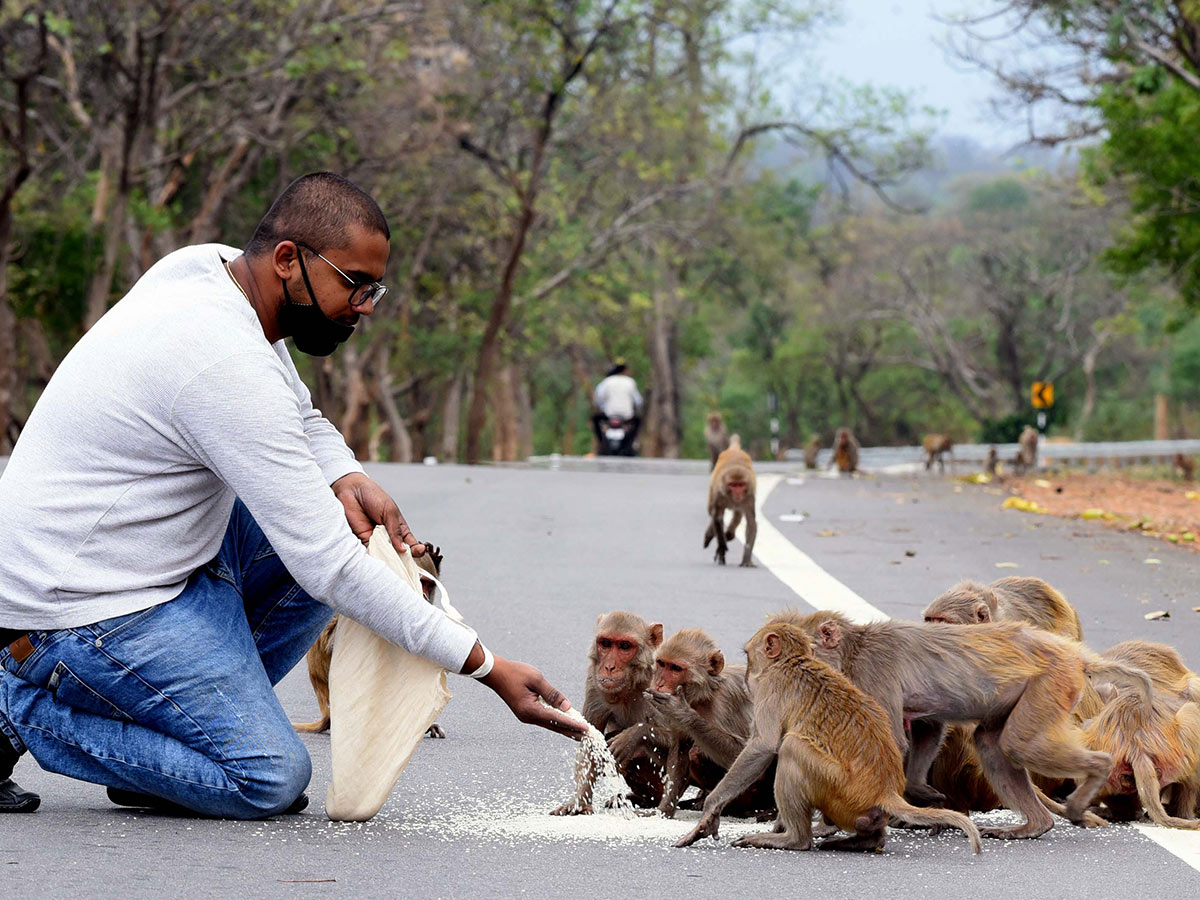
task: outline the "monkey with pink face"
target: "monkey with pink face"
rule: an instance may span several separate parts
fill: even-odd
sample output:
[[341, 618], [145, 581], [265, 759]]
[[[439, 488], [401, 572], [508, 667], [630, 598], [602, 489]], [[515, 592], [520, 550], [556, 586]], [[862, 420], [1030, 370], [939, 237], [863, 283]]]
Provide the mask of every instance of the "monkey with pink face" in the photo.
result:
[[[716, 537], [717, 545], [714, 560], [721, 565], [725, 565], [728, 545], [744, 516], [746, 523], [745, 545], [741, 567], [753, 567], [752, 555], [757, 529], [755, 510], [756, 478], [751, 458], [741, 447], [739, 435], [734, 434], [730, 439], [729, 447], [718, 456], [711, 475], [708, 497], [708, 512], [710, 520], [705, 533], [704, 545], [705, 549]], [[724, 516], [727, 509], [734, 511], [731, 522], [726, 526]]]

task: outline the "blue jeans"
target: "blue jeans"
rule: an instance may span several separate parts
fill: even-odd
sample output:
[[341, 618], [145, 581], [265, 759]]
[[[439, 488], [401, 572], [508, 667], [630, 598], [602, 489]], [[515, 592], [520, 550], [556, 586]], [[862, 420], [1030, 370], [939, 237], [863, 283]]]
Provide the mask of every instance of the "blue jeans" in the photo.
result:
[[237, 819], [260, 818], [284, 811], [305, 790], [311, 775], [311, 762], [272, 689], [300, 659], [332, 616], [332, 611], [306, 594], [290, 576], [244, 505], [237, 500], [218, 557], [194, 573], [179, 597], [148, 609], [85, 626], [30, 634], [35, 652], [17, 664], [6, 647], [0, 653], [0, 729], [26, 747], [44, 769], [86, 781], [157, 796], [203, 814]]

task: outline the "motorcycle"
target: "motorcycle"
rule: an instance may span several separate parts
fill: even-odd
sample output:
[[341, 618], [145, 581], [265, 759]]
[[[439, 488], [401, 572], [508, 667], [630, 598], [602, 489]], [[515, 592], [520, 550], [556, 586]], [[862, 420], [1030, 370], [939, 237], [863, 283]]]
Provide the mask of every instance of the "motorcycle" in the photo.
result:
[[602, 423], [600, 444], [599, 451], [601, 456], [635, 456], [636, 452], [633, 446], [630, 432], [631, 426], [630, 421], [620, 417], [614, 416], [608, 418]]

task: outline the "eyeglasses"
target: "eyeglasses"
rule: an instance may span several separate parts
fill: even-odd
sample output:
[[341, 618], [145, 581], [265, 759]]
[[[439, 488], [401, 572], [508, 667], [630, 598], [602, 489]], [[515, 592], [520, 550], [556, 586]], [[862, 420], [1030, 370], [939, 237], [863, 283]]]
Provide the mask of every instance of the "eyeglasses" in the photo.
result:
[[[358, 309], [370, 302], [372, 306], [372, 311], [378, 308], [388, 289], [383, 283], [376, 281], [363, 283], [355, 280], [333, 263], [312, 247], [303, 242], [293, 241], [296, 245], [302, 247], [314, 254], [329, 265], [352, 286], [348, 302], [352, 308]], [[302, 257], [298, 257], [300, 261], [302, 273], [310, 294], [316, 303], [311, 287], [308, 283], [307, 275], [305, 271]]]

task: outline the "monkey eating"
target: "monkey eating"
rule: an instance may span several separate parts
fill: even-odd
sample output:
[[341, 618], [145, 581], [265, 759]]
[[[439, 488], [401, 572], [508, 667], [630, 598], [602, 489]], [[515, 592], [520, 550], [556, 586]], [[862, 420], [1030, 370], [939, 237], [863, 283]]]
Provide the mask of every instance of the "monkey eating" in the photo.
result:
[[[1181, 704], [1157, 693], [1148, 701], [1136, 692], [1120, 690], [1115, 698], [1106, 704], [1099, 714], [1083, 725], [1086, 746], [1111, 754], [1113, 762], [1109, 777], [1095, 799], [1104, 802], [1113, 819], [1131, 820], [1143, 807], [1155, 823], [1165, 827], [1200, 829], [1200, 820], [1193, 818], [1200, 785], [1197, 767], [1200, 762], [1200, 706], [1190, 701]], [[1178, 792], [1174, 802], [1179, 815], [1169, 815], [1161, 802], [1162, 789], [1173, 785]]]
[[[660, 623], [650, 623], [632, 612], [614, 611], [598, 617], [593, 642], [588, 654], [589, 661], [583, 708], [584, 718], [606, 737], [620, 772], [633, 792], [629, 799], [637, 806], [652, 807], [660, 802], [664, 790], [660, 773], [666, 754], [666, 729], [655, 727], [650, 706], [643, 692], [650, 687], [654, 671], [654, 651], [663, 641], [663, 629]], [[598, 772], [582, 772], [577, 779], [577, 793], [573, 799], [552, 811], [552, 815], [591, 814], [592, 810], [592, 792]]]
[[930, 471], [935, 460], [938, 464], [940, 473], [945, 471], [944, 455], [950, 454], [953, 469], [953, 455], [952, 450], [954, 443], [952, 439], [946, 435], [934, 433], [925, 436], [922, 443], [923, 448], [926, 454], [925, 470]]
[[975, 853], [981, 852], [979, 831], [966, 815], [949, 810], [916, 808], [901, 797], [905, 782], [902, 760], [883, 708], [840, 673], [814, 657], [811, 639], [801, 628], [777, 622], [763, 627], [746, 643], [747, 676], [753, 698], [753, 734], [721, 782], [706, 799], [700, 823], [675, 846], [686, 847], [707, 835], [717, 838], [720, 817], [728, 801], [754, 783], [776, 760], [775, 793], [780, 818], [774, 831], [747, 835], [733, 842], [734, 846], [807, 851], [812, 845], [812, 814], [816, 810], [852, 836], [824, 839], [819, 849], [878, 850], [884, 845], [889, 815], [915, 825], [956, 827], [965, 832]]
[[1165, 644], [1141, 640], [1129, 640], [1117, 644], [1105, 650], [1101, 655], [1107, 658], [1128, 664], [1147, 673], [1156, 689], [1182, 701], [1193, 701], [1200, 704], [1200, 677], [1187, 667], [1177, 650]]
[[925, 622], [940, 622], [950, 624], [977, 624], [998, 621], [1025, 622], [1043, 630], [1082, 642], [1083, 632], [1077, 611], [1057, 590], [1039, 577], [1011, 576], [999, 579], [987, 586], [973, 581], [960, 582], [931, 602], [922, 613]]
[[710, 471], [715, 468], [717, 460], [720, 454], [730, 446], [730, 438], [722, 417], [720, 413], [713, 411], [708, 416], [704, 434], [710, 458]]
[[[840, 671], [885, 709], [899, 750], [908, 750], [906, 794], [917, 802], [936, 803], [945, 799], [927, 784], [927, 775], [941, 742], [945, 722], [975, 722], [974, 744], [987, 779], [1005, 806], [1025, 816], [1024, 824], [985, 829], [986, 836], [1009, 839], [1037, 837], [1053, 827], [1053, 820], [1034, 789], [1028, 771], [1050, 777], [1075, 779], [1076, 785], [1063, 810], [1074, 824], [1089, 824], [1088, 805], [1107, 778], [1112, 763], [1109, 754], [1088, 749], [1072, 713], [1087, 678], [1099, 675], [1130, 684], [1148, 698], [1153, 688], [1142, 671], [1100, 657], [1078, 643], [1023, 625], [1003, 622], [970, 627], [890, 621], [856, 625], [837, 613], [820, 612], [809, 615], [782, 613], [771, 621], [796, 624], [814, 638], [816, 656]], [[904, 724], [928, 721], [930, 728], [913, 728], [911, 746]]]
[[[329, 730], [331, 723], [329, 697], [329, 673], [332, 656], [333, 637], [339, 618], [334, 616], [307, 652], [306, 659], [310, 681], [316, 697], [320, 713], [320, 719], [309, 723], [292, 723], [294, 729], [301, 733], [319, 733]], [[439, 547], [425, 543], [426, 552], [421, 557], [413, 557], [415, 565], [439, 579], [444, 555]], [[432, 738], [445, 738], [446, 734], [443, 728], [435, 722], [427, 729], [426, 736]], [[433, 584], [427, 581], [421, 581], [426, 600], [430, 599]]]
[[833, 450], [833, 458], [840, 473], [847, 474], [852, 474], [858, 470], [858, 462], [860, 445], [848, 427], [839, 427], [835, 434]]
[[[708, 496], [708, 513], [710, 520], [705, 533], [704, 545], [706, 549], [715, 536], [717, 544], [714, 560], [721, 565], [725, 565], [729, 541], [733, 539], [736, 529], [744, 517], [746, 522], [745, 543], [741, 567], [754, 567], [752, 556], [757, 530], [755, 509], [756, 477], [750, 456], [742, 449], [739, 436], [735, 434], [730, 439], [729, 447], [719, 455], [711, 475]], [[726, 509], [733, 509], [732, 521], [726, 528], [724, 517]]]
[[[703, 791], [713, 788], [742, 750], [750, 733], [752, 704], [745, 680], [745, 669], [740, 666], [726, 666], [722, 651], [705, 631], [693, 628], [679, 631], [661, 645], [655, 655], [655, 674], [653, 687], [646, 695], [657, 716], [667, 727], [670, 737], [667, 759], [667, 782], [658, 810], [665, 816], [672, 819], [684, 790], [693, 783]], [[738, 803], [739, 808], [747, 810], [765, 810], [773, 807], [769, 781], [747, 786], [746, 795]]]
[[[1059, 592], [1041, 578], [1014, 576], [1000, 579], [987, 586], [973, 581], [960, 582], [934, 600], [923, 612], [924, 621], [961, 625], [983, 624], [997, 621], [1024, 622], [1046, 631], [1077, 641], [1083, 640], [1082, 627], [1076, 610]], [[973, 726], [951, 725], [929, 773], [929, 785], [945, 796], [945, 804], [953, 809], [985, 811], [997, 808], [1001, 803], [985, 777], [973, 743]], [[1085, 681], [1075, 716], [1081, 720], [1097, 713], [1103, 702], [1089, 681]], [[1037, 777], [1035, 782], [1045, 791], [1057, 790], [1062, 784], [1062, 780]]]

